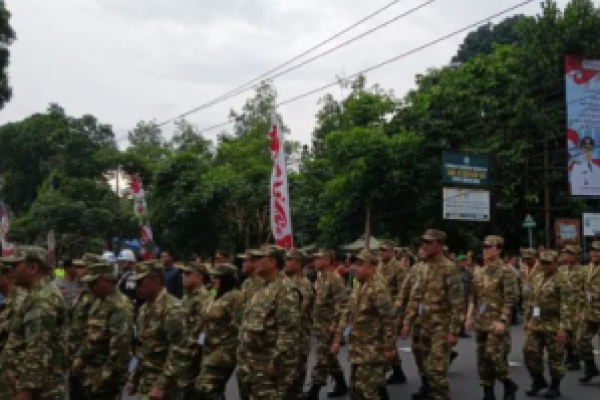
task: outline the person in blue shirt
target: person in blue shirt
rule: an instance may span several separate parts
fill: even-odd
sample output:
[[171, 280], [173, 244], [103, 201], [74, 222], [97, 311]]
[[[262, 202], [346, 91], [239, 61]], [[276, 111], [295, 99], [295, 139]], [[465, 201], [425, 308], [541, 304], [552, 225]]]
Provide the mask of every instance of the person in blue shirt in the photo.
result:
[[182, 272], [177, 268], [173, 264], [173, 258], [169, 251], [163, 251], [161, 254], [161, 261], [163, 265], [165, 277], [165, 285], [168, 293], [177, 298], [180, 299], [182, 298], [184, 293]]

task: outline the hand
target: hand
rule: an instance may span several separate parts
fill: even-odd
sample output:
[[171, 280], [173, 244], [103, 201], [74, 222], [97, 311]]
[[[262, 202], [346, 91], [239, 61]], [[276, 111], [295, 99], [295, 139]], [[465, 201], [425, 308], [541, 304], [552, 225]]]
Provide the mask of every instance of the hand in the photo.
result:
[[330, 326], [328, 330], [330, 334], [335, 334], [336, 332], [336, 328], [334, 326]]
[[528, 322], [526, 322], [524, 326], [524, 328], [525, 332], [529, 332], [530, 330], [530, 326]]
[[32, 398], [32, 392], [28, 390], [22, 390], [18, 392], [17, 392], [14, 398], [16, 400], [31, 400]]
[[465, 330], [467, 331], [471, 331], [473, 327], [473, 319], [470, 317], [468, 317], [465, 322]]
[[411, 329], [410, 325], [407, 325], [403, 327], [401, 331], [400, 336], [403, 339], [407, 339], [410, 333], [410, 329]]
[[164, 396], [164, 390], [162, 389], [160, 389], [155, 386], [154, 386], [150, 392], [149, 395], [149, 400], [162, 400]]
[[458, 341], [458, 339], [456, 335], [452, 333], [451, 333], [447, 335], [447, 343], [451, 346], [455, 346]]
[[495, 334], [500, 335], [504, 334], [506, 330], [505, 324], [502, 322], [495, 322], [494, 325], [494, 330]]
[[272, 377], [277, 377], [279, 375], [279, 371], [278, 368], [274, 367], [269, 367], [266, 372], [268, 373], [266, 374]]
[[340, 343], [336, 341], [331, 346], [330, 350], [332, 354], [337, 355], [339, 353], [340, 347]]
[[385, 357], [386, 361], [391, 362], [394, 358], [396, 354], [396, 351], [394, 350], [388, 350], [386, 351], [385, 352]]
[[126, 387], [126, 391], [128, 395], [129, 396], [133, 396], [137, 394], [138, 390], [137, 391], [137, 386], [131, 383], [128, 383]]
[[80, 376], [82, 375], [84, 370], [84, 366], [82, 360], [78, 358], [79, 359], [75, 359], [71, 370], [71, 374], [74, 376]]
[[567, 341], [567, 335], [565, 331], [560, 329], [557, 335], [557, 341], [561, 346], [565, 346]]

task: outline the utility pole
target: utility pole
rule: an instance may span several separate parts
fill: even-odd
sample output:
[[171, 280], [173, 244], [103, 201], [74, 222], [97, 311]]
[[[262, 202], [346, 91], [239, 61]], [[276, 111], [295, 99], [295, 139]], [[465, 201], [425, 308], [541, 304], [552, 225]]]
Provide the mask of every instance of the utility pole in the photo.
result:
[[545, 129], [544, 146], [544, 186], [544, 198], [545, 220], [545, 244], [546, 248], [550, 248], [550, 243], [551, 237], [550, 233], [551, 229], [550, 206], [550, 201], [549, 174], [549, 165], [548, 142], [548, 131], [549, 130]]

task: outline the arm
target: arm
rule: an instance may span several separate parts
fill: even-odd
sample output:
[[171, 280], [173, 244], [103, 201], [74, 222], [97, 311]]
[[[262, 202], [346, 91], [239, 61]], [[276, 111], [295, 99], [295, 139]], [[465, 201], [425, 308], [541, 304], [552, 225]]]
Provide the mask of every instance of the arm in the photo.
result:
[[278, 367], [282, 365], [283, 361], [292, 358], [297, 351], [297, 340], [300, 323], [300, 309], [299, 305], [300, 301], [299, 297], [296, 291], [290, 287], [284, 286], [279, 292], [275, 302], [276, 309], [275, 315], [277, 330], [277, 337], [273, 357], [269, 369], [277, 371]]
[[179, 377], [185, 376], [189, 363], [190, 355], [187, 345], [187, 335], [185, 323], [185, 312], [182, 305], [178, 304], [169, 308], [165, 317], [164, 326], [166, 334], [166, 341], [169, 345], [168, 355], [162, 372], [154, 386], [164, 391], [165, 387], [174, 385]]
[[464, 316], [465, 302], [463, 285], [460, 273], [457, 269], [452, 267], [445, 278], [446, 282], [448, 300], [450, 304], [450, 331], [449, 333], [457, 335], [459, 334], [464, 323]]
[[338, 323], [337, 324], [337, 328], [335, 331], [334, 340], [333, 338], [334, 343], [341, 343], [343, 332], [350, 323], [350, 305], [355, 304], [354, 299], [358, 292], [359, 288], [353, 288], [352, 291], [348, 305], [342, 312]]
[[560, 316], [559, 331], [570, 331], [572, 328], [572, 324], [571, 322], [573, 317], [572, 314], [573, 310], [571, 304], [572, 306], [572, 293], [571, 288], [569, 284], [565, 279], [561, 279], [560, 284], [560, 305]]
[[[139, 382], [141, 378], [141, 372], [139, 366], [141, 364], [141, 360], [139, 360], [134, 370], [130, 374], [128, 381], [128, 385], [130, 385], [137, 389]], [[142, 305], [139, 310], [137, 317], [136, 326], [136, 332], [134, 337], [137, 344], [138, 342], [138, 336], [140, 333], [139, 329], [140, 325], [139, 321], [144, 320], [147, 308], [146, 305]]]
[[511, 271], [505, 270], [503, 278], [503, 303], [501, 313], [501, 318], [504, 323], [510, 321], [513, 308], [516, 303], [516, 275]]
[[102, 376], [103, 381], [109, 380], [115, 373], [119, 374], [126, 371], [130, 360], [131, 340], [133, 333], [133, 309], [131, 305], [127, 303], [121, 303], [117, 305], [107, 321], [107, 327], [110, 335], [109, 354], [108, 360], [103, 367]]
[[396, 321], [395, 310], [390, 297], [386, 291], [378, 291], [375, 295], [375, 304], [381, 320], [383, 331], [383, 342], [387, 351], [396, 351], [396, 341], [397, 337], [396, 328]]
[[339, 324], [346, 313], [348, 308], [348, 297], [345, 286], [341, 280], [335, 279], [333, 282], [331, 287], [333, 295], [333, 301], [335, 305], [335, 309], [334, 324], [335, 324], [332, 328], [337, 332], [340, 328]]

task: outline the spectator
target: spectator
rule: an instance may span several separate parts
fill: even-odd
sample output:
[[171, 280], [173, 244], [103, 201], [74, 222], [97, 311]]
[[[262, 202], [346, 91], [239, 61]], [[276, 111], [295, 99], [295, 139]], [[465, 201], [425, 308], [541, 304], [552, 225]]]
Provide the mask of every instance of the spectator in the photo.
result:
[[71, 259], [65, 259], [62, 264], [65, 271], [64, 277], [58, 278], [54, 280], [56, 284], [62, 293], [68, 308], [72, 308], [71, 307], [78, 294], [83, 290], [85, 286], [81, 282], [77, 273], [77, 271]]
[[165, 285], [168, 293], [177, 298], [180, 299], [183, 297], [183, 279], [181, 271], [173, 266], [173, 258], [171, 254], [167, 251], [163, 251], [161, 255], [161, 261], [163, 265], [165, 277]]
[[135, 271], [136, 259], [135, 255], [132, 250], [124, 249], [120, 253], [117, 259], [119, 266], [119, 276], [117, 286], [120, 292], [130, 299], [135, 308], [136, 312], [143, 303], [143, 299], [139, 298], [137, 294], [137, 281], [131, 280], [129, 279]]

